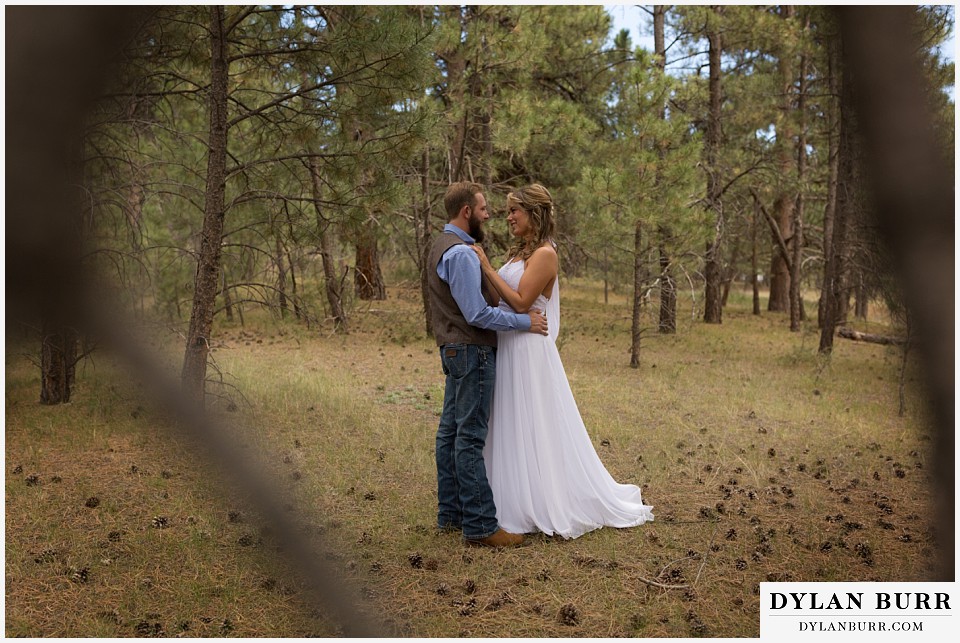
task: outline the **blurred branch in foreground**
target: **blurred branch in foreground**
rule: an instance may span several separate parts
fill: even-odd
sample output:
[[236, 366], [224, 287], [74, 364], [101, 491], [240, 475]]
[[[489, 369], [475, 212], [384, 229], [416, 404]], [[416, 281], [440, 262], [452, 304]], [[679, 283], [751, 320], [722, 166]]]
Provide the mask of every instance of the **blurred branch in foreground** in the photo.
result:
[[955, 204], [954, 181], [949, 163], [936, 141], [924, 78], [916, 53], [918, 49], [913, 28], [913, 6], [846, 7], [839, 10], [844, 56], [856, 86], [857, 110], [864, 143], [864, 164], [878, 224], [894, 255], [916, 329], [936, 425], [934, 433], [935, 494], [939, 519], [937, 538], [942, 558], [938, 581], [954, 581], [955, 451], [954, 418], [954, 291]]
[[94, 276], [79, 271], [84, 225], [84, 199], [75, 180], [85, 113], [108, 79], [103, 75], [136, 28], [150, 17], [150, 9], [91, 7], [11, 7], [7, 12], [7, 146], [7, 320], [42, 319], [46, 328], [60, 328], [104, 338], [104, 346], [113, 349], [161, 403], [183, 438], [196, 440], [206, 446], [205, 451], [233, 474], [229, 484], [249, 497], [274, 531], [285, 554], [291, 557], [318, 598], [318, 605], [348, 636], [376, 636], [382, 630], [356, 610], [355, 593], [324, 560], [323, 552], [314, 551], [282, 508], [288, 504], [250, 455], [242, 452], [229, 430], [181, 395], [179, 381], [175, 373], [165, 373], [134, 337], [121, 315], [111, 309], [109, 291], [97, 291]]

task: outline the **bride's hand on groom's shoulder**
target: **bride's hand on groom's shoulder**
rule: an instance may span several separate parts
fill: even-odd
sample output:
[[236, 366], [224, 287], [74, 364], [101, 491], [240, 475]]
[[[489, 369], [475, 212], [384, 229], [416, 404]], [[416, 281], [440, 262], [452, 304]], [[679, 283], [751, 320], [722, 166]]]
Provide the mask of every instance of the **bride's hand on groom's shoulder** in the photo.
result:
[[472, 248], [479, 258], [482, 270], [489, 271], [493, 269], [482, 247], [476, 244], [469, 246]]

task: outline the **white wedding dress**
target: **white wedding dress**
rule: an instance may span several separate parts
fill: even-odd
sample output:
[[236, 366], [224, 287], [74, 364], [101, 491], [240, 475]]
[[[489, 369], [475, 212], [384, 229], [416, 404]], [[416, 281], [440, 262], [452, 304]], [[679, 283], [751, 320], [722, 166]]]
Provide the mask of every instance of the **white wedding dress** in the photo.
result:
[[[590, 440], [570, 388], [555, 342], [560, 327], [559, 282], [557, 278], [549, 300], [541, 294], [531, 307], [546, 311], [550, 336], [521, 332], [498, 332], [497, 371], [484, 459], [496, 506], [499, 525], [508, 532], [558, 534], [565, 538], [575, 538], [602, 526], [631, 527], [653, 520], [652, 507], [643, 504], [639, 487], [616, 482], [602, 464]], [[498, 273], [515, 291], [524, 270], [524, 261], [514, 261], [502, 267]], [[501, 300], [500, 307], [512, 310]]]

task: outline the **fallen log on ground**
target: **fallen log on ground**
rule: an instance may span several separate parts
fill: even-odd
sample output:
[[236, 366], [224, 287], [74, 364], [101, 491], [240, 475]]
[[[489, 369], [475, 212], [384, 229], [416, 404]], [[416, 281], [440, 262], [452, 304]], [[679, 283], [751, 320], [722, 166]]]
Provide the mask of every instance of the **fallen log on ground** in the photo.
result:
[[853, 340], [886, 345], [903, 345], [906, 341], [901, 338], [885, 336], [861, 332], [848, 328], [841, 328], [838, 332], [838, 336], [844, 338]]

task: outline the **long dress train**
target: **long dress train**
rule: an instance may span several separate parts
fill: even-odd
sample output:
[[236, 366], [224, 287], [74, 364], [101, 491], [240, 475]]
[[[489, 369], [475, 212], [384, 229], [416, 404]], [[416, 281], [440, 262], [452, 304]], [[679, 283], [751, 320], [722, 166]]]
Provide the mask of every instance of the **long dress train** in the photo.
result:
[[[652, 507], [643, 504], [639, 487], [616, 482], [602, 464], [587, 433], [568, 382], [555, 342], [560, 327], [559, 282], [557, 278], [549, 300], [541, 294], [532, 307], [546, 311], [550, 335], [546, 337], [526, 332], [498, 332], [497, 373], [484, 459], [497, 510], [497, 518], [501, 528], [514, 533], [540, 532], [572, 539], [601, 526], [632, 527], [653, 519]], [[514, 261], [502, 267], [498, 273], [515, 290], [524, 271], [524, 261]], [[504, 301], [499, 306], [510, 309]]]

